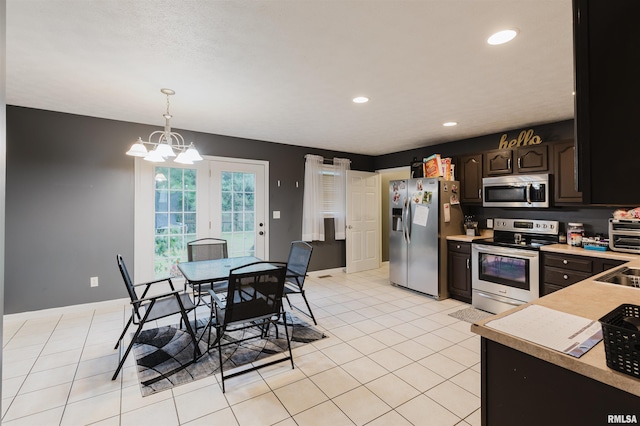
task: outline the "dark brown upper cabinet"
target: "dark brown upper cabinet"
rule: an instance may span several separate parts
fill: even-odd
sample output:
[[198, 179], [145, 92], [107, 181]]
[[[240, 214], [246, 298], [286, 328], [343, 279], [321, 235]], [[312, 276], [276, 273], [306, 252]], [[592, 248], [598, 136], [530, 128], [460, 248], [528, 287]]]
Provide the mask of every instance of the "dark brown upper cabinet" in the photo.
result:
[[485, 154], [485, 176], [498, 176], [510, 174], [541, 173], [549, 171], [549, 163], [548, 146], [546, 145], [540, 145], [521, 147], [513, 149], [487, 151]]
[[575, 148], [573, 139], [568, 141], [559, 142], [553, 145], [554, 169], [553, 173], [554, 177], [554, 199], [556, 204], [573, 203], [582, 203], [583, 200], [582, 193], [576, 190], [575, 183]]
[[483, 166], [483, 154], [474, 154], [470, 155], [460, 156], [458, 163], [461, 186], [461, 190], [460, 201], [464, 203], [482, 203], [482, 188]]
[[583, 193], [585, 203], [604, 205], [619, 205], [636, 206], [640, 204], [640, 192], [635, 174], [640, 160], [640, 144], [637, 139], [640, 110], [640, 63], [638, 56], [640, 1], [634, 0], [573, 0], [575, 72], [575, 114], [576, 144], [578, 160], [579, 188]]
[[540, 173], [549, 171], [548, 146], [546, 145], [536, 145], [534, 146], [517, 148], [514, 152], [515, 173]]
[[507, 149], [505, 150], [494, 150], [485, 152], [484, 157], [485, 163], [484, 168], [486, 176], [497, 176], [511, 174], [513, 173], [512, 150]]

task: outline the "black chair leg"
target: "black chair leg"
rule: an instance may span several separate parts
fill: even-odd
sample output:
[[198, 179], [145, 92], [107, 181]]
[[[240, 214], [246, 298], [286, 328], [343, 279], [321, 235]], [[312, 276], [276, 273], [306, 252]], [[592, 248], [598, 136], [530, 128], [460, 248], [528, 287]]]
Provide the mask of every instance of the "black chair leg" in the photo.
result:
[[129, 319], [117, 342], [114, 348], [114, 349], [118, 349], [119, 346], [127, 331], [133, 320], [133, 314], [132, 314]]
[[223, 367], [222, 352], [221, 347], [222, 345], [221, 338], [223, 331], [216, 327], [216, 339], [218, 346], [219, 362], [221, 378], [223, 394], [225, 392], [224, 375], [223, 371]]
[[309, 315], [313, 321], [316, 326], [317, 324], [317, 322], [313, 314], [310, 306], [306, 298], [304, 291], [302, 291], [301, 294], [306, 305], [308, 309], [309, 313]]
[[292, 369], [295, 369], [294, 365], [291, 347], [290, 343], [290, 339], [288, 331], [287, 321], [286, 316], [286, 312], [282, 312], [283, 320], [286, 336], [288, 347], [290, 360], [291, 360]]
[[141, 321], [131, 341], [119, 363], [119, 364], [111, 380], [115, 380], [123, 366], [124, 362], [125, 362], [127, 357], [136, 341], [142, 329], [144, 323]]
[[[194, 345], [194, 363], [196, 360], [201, 354], [199, 350], [198, 342], [195, 334], [193, 329], [190, 324], [186, 312], [182, 311], [181, 310], [181, 315], [182, 319], [185, 323], [185, 325], [192, 339], [192, 341]], [[194, 320], [195, 318], [195, 308], [194, 310]], [[197, 328], [197, 324], [195, 324], [196, 326]]]

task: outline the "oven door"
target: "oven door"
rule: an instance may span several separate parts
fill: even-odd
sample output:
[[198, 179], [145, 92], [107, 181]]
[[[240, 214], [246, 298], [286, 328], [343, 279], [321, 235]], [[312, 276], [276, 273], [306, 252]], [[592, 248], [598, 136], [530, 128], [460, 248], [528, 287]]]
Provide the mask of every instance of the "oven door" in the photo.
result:
[[[472, 302], [473, 306], [492, 312], [497, 310], [501, 312], [521, 304], [529, 302], [539, 297], [539, 252], [535, 250], [495, 246], [473, 243], [472, 248]], [[490, 302], [483, 299], [493, 299], [490, 304], [499, 306], [488, 309], [486, 304]]]

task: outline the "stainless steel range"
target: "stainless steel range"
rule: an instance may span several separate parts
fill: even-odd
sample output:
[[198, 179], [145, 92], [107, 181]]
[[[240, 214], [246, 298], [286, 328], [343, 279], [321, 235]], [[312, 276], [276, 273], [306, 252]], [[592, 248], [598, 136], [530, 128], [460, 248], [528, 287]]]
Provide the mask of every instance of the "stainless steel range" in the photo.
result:
[[472, 304], [475, 308], [496, 314], [531, 301], [539, 297], [539, 274], [540, 254], [539, 250], [542, 245], [559, 243], [559, 222], [555, 221], [520, 219], [494, 219], [494, 235], [493, 239], [477, 240], [472, 245]]

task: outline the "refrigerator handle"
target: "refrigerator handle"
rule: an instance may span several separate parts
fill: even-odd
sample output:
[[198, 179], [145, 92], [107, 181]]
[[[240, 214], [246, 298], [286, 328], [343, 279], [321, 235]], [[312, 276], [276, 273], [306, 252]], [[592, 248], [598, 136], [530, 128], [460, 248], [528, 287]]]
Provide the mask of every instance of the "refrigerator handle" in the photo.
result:
[[406, 224], [405, 218], [406, 214], [406, 200], [407, 199], [403, 200], [402, 212], [401, 216], [402, 222], [402, 228], [403, 238], [406, 243], [407, 239]]
[[406, 240], [409, 245], [411, 242], [411, 199], [407, 198], [405, 202], [406, 216], [404, 223], [406, 231]]

